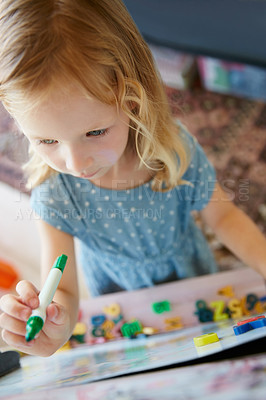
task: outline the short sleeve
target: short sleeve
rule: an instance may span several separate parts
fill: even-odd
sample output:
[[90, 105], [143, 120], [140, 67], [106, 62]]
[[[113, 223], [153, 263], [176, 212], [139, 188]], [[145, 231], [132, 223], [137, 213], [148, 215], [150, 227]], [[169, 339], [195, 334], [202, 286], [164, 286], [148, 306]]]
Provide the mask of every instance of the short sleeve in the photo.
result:
[[203, 149], [198, 142], [197, 139], [190, 134], [189, 133], [184, 126], [180, 124], [181, 134], [188, 142], [191, 157], [189, 166], [182, 179], [188, 182], [185, 184], [186, 200], [190, 202], [190, 206], [191, 210], [197, 210], [199, 211], [206, 207], [210, 200], [212, 196], [216, 183], [216, 175], [215, 170], [213, 166], [208, 159]]
[[31, 207], [40, 218], [41, 219], [46, 222], [58, 229], [70, 234], [74, 236], [74, 229], [72, 223], [70, 223], [69, 214], [72, 212], [71, 199], [69, 195], [65, 189], [63, 181], [60, 178], [60, 174], [47, 180], [43, 183], [37, 187], [33, 189], [31, 196]]

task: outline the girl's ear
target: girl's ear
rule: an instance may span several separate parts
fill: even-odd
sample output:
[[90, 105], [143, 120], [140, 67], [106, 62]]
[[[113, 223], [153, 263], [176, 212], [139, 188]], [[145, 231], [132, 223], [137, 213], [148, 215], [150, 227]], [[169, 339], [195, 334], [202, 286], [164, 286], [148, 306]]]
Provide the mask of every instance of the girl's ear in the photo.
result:
[[128, 108], [132, 111], [136, 109], [137, 107], [137, 103], [133, 101], [128, 101], [127, 104]]

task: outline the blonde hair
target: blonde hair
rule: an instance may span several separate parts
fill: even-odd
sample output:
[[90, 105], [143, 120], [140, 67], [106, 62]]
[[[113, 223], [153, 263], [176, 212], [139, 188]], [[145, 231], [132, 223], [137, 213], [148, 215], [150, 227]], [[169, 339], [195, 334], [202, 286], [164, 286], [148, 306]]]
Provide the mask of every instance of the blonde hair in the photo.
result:
[[[165, 92], [150, 51], [122, 2], [117, 0], [0, 0], [0, 99], [10, 113], [14, 112], [17, 104], [36, 106], [53, 91], [60, 87], [69, 86], [69, 81], [77, 84], [88, 94], [107, 104], [117, 104], [130, 118], [130, 135], [134, 135], [134, 144], [140, 160], [140, 167], [144, 165], [156, 172], [152, 185], [154, 190], [168, 190], [183, 182], [182, 177], [187, 168], [189, 160], [188, 147], [179, 133], [171, 113]], [[31, 149], [31, 157], [26, 167], [32, 186], [38, 185], [55, 172]]]

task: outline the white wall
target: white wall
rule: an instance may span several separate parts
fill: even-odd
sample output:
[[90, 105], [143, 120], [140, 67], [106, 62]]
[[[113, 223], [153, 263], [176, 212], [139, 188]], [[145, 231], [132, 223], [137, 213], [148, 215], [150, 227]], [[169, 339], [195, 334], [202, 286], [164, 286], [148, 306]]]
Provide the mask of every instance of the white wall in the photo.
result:
[[[39, 269], [40, 267], [40, 241], [34, 219], [34, 215], [30, 206], [30, 199], [28, 195], [21, 193], [17, 190], [7, 185], [0, 182], [0, 259], [7, 261], [15, 267], [19, 273], [21, 278], [29, 280], [40, 289]], [[81, 297], [86, 298], [88, 295], [86, 288], [84, 286], [84, 280], [81, 272], [79, 269], [79, 280]]]
[[0, 183], [0, 258], [9, 262], [17, 269], [23, 279], [30, 279], [35, 285], [39, 286], [39, 260], [40, 244], [37, 230], [32, 214], [29, 201], [30, 201], [29, 196], [18, 191], [3, 183]]

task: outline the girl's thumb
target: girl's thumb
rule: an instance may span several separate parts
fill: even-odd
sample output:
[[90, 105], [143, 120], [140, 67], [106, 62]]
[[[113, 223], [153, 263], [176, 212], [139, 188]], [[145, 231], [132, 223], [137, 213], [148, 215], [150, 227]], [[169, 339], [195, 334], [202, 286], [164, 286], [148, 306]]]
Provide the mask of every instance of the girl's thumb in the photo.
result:
[[47, 308], [47, 318], [52, 322], [58, 325], [64, 324], [66, 320], [66, 313], [64, 307], [61, 306], [57, 304], [51, 303]]

